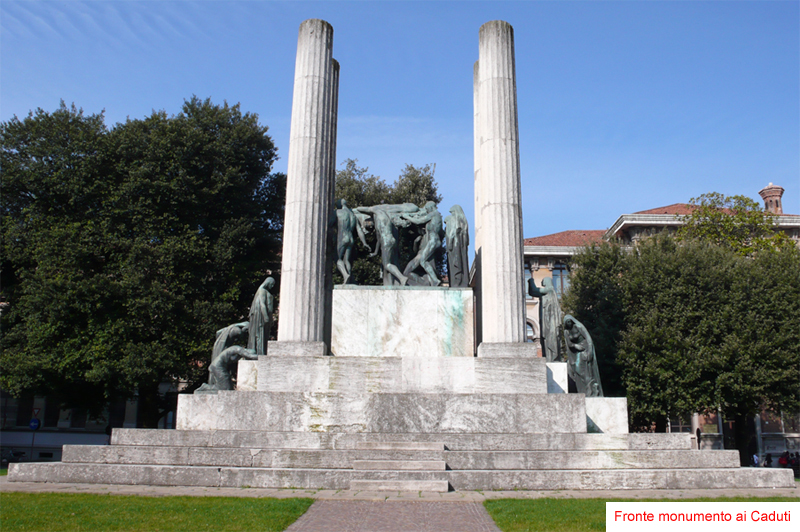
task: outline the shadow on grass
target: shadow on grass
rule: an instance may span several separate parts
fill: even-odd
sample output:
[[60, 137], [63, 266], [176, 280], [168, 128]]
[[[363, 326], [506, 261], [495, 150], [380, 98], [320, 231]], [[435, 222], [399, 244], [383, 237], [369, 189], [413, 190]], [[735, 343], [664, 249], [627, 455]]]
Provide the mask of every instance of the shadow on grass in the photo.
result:
[[314, 501], [306, 498], [275, 499], [267, 498], [205, 497], [155, 497], [79, 494], [41, 493], [0, 493], [0, 528], [3, 532], [20, 531], [154, 531], [165, 532], [189, 530], [193, 532], [266, 531], [283, 531], [307, 510]]

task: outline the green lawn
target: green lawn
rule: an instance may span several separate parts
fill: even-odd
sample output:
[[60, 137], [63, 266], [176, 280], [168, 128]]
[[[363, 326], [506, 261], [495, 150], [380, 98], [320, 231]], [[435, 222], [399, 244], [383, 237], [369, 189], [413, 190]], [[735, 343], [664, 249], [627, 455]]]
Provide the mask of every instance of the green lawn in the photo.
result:
[[[500, 529], [504, 532], [568, 532], [605, 531], [605, 502], [626, 501], [643, 502], [650, 499], [562, 499], [543, 498], [545, 499], [507, 499], [487, 500], [483, 504]], [[676, 502], [703, 501], [730, 502], [757, 502], [762, 501], [797, 502], [800, 498], [777, 498], [735, 498], [669, 499]]]
[[207, 531], [219, 532], [238, 531], [283, 531], [309, 508], [314, 500], [305, 498], [282, 499], [222, 497], [151, 497], [83, 494], [37, 493], [13, 493], [0, 493], [0, 528], [3, 532], [22, 531], [190, 531], [194, 532]]
[[0, 476], [6, 476], [8, 473], [8, 469], [6, 468], [0, 468]]

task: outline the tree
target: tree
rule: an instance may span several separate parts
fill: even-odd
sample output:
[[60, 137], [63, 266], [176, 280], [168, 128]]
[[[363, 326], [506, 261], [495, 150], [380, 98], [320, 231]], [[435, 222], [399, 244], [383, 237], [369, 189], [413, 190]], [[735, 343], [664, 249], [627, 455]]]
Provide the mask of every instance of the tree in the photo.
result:
[[[441, 200], [434, 177], [435, 165], [426, 165], [420, 168], [407, 164], [401, 174], [393, 184], [389, 186], [382, 178], [370, 174], [367, 167], [359, 167], [356, 159], [346, 159], [343, 164], [344, 168], [336, 173], [335, 198], [346, 200], [349, 207], [410, 203], [420, 206], [431, 200], [438, 205]], [[380, 256], [369, 257], [370, 250], [365, 250], [361, 244], [357, 243], [355, 248], [359, 251], [352, 263], [352, 279], [355, 284], [364, 285], [382, 285]], [[405, 264], [415, 255], [412, 248], [418, 229], [412, 227], [401, 229], [400, 264]], [[437, 269], [441, 277], [444, 271], [444, 262], [441, 252], [437, 258]], [[375, 235], [371, 232], [367, 237], [367, 241], [373, 250], [375, 246]], [[342, 277], [336, 270], [334, 276], [334, 283], [342, 283]]]
[[741, 255], [748, 256], [761, 250], [791, 245], [791, 242], [783, 232], [776, 230], [776, 215], [762, 209], [759, 203], [743, 195], [725, 196], [716, 192], [711, 192], [689, 200], [694, 208], [693, 212], [684, 218], [684, 224], [678, 231], [678, 239], [696, 239], [728, 248]]
[[589, 330], [596, 348], [596, 354], [602, 385], [607, 396], [625, 396], [625, 389], [621, 382], [622, 370], [617, 361], [618, 344], [624, 327], [623, 296], [619, 280], [625, 259], [625, 252], [621, 246], [604, 242], [600, 245], [588, 246], [582, 249], [574, 256], [569, 289], [563, 297], [563, 307], [580, 321]]
[[794, 246], [764, 249], [752, 257], [743, 257], [728, 246], [715, 245], [693, 239], [680, 241], [660, 234], [627, 251], [616, 243], [586, 249], [574, 257], [575, 265], [567, 304], [608, 349], [601, 366], [613, 359], [621, 374], [620, 384], [627, 397], [632, 427], [663, 431], [669, 417], [687, 417], [694, 412], [722, 412], [736, 423], [736, 443], [745, 464], [750, 453], [747, 420], [763, 409], [795, 411], [800, 407], [800, 353], [794, 346], [800, 345], [800, 251]]
[[192, 97], [174, 117], [159, 111], [142, 120], [129, 120], [108, 131], [101, 115], [86, 116], [73, 105], [48, 114], [40, 109], [23, 120], [15, 118], [1, 125], [4, 205], [2, 213], [3, 296], [11, 308], [3, 315], [2, 353], [0, 357], [0, 386], [14, 393], [56, 394], [71, 406], [94, 406], [138, 394], [144, 426], [155, 426], [160, 415], [158, 384], [181, 380], [200, 384], [217, 329], [243, 318], [253, 294], [269, 270], [278, 268], [285, 177], [268, 173], [277, 153], [265, 127], [258, 124], [256, 115], [240, 113], [239, 106], [218, 105]]
[[729, 369], [722, 361], [719, 347], [729, 333], [731, 308], [728, 299], [736, 273], [743, 259], [723, 248], [691, 242], [680, 246], [671, 238], [663, 235], [644, 241], [629, 253], [620, 281], [624, 299], [625, 325], [619, 345], [618, 362], [623, 370], [623, 380], [630, 403], [630, 414], [635, 425], [644, 426], [654, 423], [659, 430], [664, 429], [670, 416], [688, 418], [694, 411], [715, 410], [714, 381]]

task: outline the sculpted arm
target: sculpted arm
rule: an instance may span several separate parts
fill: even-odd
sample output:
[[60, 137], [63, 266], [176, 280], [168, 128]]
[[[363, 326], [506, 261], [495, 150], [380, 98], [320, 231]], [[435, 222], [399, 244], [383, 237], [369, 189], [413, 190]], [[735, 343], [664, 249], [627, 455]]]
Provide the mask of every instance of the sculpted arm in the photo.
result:
[[358, 236], [363, 245], [368, 248], [371, 247], [367, 243], [364, 229], [362, 223], [361, 217], [358, 215], [356, 215], [357, 218], [356, 229]]
[[433, 217], [435, 213], [433, 212], [426, 212], [422, 212], [413, 214], [403, 214], [402, 218], [416, 224], [420, 225], [425, 224], [430, 221]]

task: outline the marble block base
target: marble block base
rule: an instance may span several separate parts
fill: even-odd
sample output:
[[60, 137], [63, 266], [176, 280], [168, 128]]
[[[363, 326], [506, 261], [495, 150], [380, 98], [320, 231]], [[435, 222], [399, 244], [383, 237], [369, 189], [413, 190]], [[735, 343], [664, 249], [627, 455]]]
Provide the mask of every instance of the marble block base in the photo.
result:
[[239, 360], [238, 363], [236, 390], [239, 391], [257, 391], [257, 378], [258, 374], [257, 367], [257, 361], [251, 360]]
[[585, 397], [587, 420], [587, 432], [594, 433], [625, 434], [629, 431], [628, 421], [627, 402], [627, 398]]
[[472, 288], [412, 287], [371, 287], [342, 285], [334, 287], [333, 296], [331, 351], [333, 355], [351, 357], [357, 356], [368, 357], [392, 356], [399, 357], [474, 357], [473, 308]]
[[547, 373], [547, 393], [568, 393], [568, 380], [567, 363], [561, 362], [551, 362], [546, 363]]
[[483, 342], [478, 346], [477, 353], [477, 357], [499, 357], [510, 358], [523, 357], [540, 358], [537, 345], [531, 342], [509, 343], [495, 343]]
[[392, 433], [442, 433], [465, 434], [493, 433], [516, 434], [545, 433], [585, 433], [587, 428], [584, 396], [577, 394], [514, 394], [396, 393], [341, 393], [249, 392], [223, 391], [216, 394], [179, 394], [176, 421], [177, 430], [211, 430], [287, 432]]
[[267, 351], [268, 356], [324, 356], [328, 355], [328, 350], [326, 344], [322, 342], [280, 341], [269, 341]]
[[258, 361], [258, 391], [273, 392], [405, 393], [484, 393], [507, 394], [515, 393], [538, 394], [547, 394], [545, 373], [546, 365], [544, 358], [490, 358], [462, 357], [281, 357], [261, 356]]

